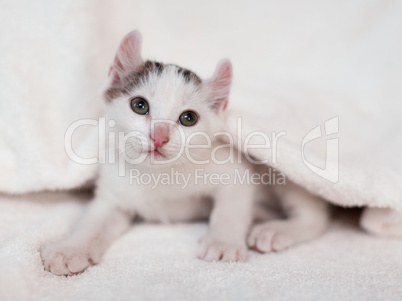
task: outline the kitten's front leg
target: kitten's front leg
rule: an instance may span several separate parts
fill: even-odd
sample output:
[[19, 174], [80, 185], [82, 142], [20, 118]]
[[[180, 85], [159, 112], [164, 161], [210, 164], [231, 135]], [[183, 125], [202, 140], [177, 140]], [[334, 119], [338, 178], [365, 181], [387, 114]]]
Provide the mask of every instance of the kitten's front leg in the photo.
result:
[[282, 220], [274, 220], [254, 226], [248, 238], [248, 245], [253, 248], [261, 252], [279, 251], [299, 243], [310, 240], [320, 235], [326, 230], [329, 220], [329, 204], [317, 197], [312, 195], [297, 185], [291, 183], [281, 189], [280, 197], [282, 206], [287, 218]]
[[241, 186], [224, 186], [216, 193], [214, 201], [214, 207], [210, 217], [209, 230], [205, 237], [201, 240], [201, 244], [198, 257], [207, 261], [221, 260], [224, 261], [242, 261], [246, 259], [247, 254], [246, 237], [251, 223], [252, 217], [253, 187], [249, 185]]
[[112, 242], [120, 236], [129, 228], [132, 215], [126, 212], [114, 205], [100, 199], [95, 199], [89, 206], [86, 212], [70, 237], [63, 241], [45, 244], [40, 251], [42, 259], [45, 269], [56, 275], [73, 275], [84, 271], [87, 267], [98, 263], [105, 250], [110, 246]]

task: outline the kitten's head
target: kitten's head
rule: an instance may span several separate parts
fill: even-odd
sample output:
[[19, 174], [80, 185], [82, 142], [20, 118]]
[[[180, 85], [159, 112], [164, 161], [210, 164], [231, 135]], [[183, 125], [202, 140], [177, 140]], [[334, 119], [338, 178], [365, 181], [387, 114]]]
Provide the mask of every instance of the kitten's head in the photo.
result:
[[[212, 77], [203, 81], [193, 72], [175, 65], [143, 60], [141, 56], [141, 34], [137, 31], [133, 31], [126, 36], [121, 43], [109, 71], [107, 88], [104, 94], [107, 105], [106, 110], [107, 117], [116, 121], [115, 129], [126, 134], [129, 139], [119, 146], [121, 152], [123, 147], [130, 158], [147, 157], [143, 163], [148, 164], [165, 162], [180, 163], [189, 159], [186, 153], [187, 145], [207, 145], [207, 139], [214, 139], [213, 133], [223, 130], [222, 112], [226, 109], [232, 77], [232, 69], [231, 64], [228, 60], [224, 60], [219, 63]], [[198, 159], [206, 148], [191, 148], [190, 153], [193, 159]]]

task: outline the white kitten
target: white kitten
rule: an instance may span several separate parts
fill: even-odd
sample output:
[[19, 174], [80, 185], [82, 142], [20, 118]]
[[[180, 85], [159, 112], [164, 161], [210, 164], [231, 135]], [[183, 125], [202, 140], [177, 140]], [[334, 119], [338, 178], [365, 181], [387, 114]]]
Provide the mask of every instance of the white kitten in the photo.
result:
[[[223, 112], [227, 106], [232, 76], [232, 68], [229, 60], [222, 61], [211, 78], [203, 81], [194, 73], [181, 67], [142, 60], [140, 53], [141, 37], [135, 30], [126, 36], [120, 46], [109, 72], [109, 80], [105, 94], [107, 119], [116, 121], [116, 125], [108, 129], [120, 139], [116, 147], [114, 139], [110, 139], [107, 163], [102, 164], [95, 197], [72, 235], [64, 241], [45, 245], [40, 251], [46, 270], [58, 275], [71, 275], [81, 272], [91, 265], [98, 263], [105, 250], [130, 227], [130, 223], [135, 216], [148, 221], [176, 222], [209, 217], [209, 231], [201, 242], [199, 257], [208, 261], [216, 260], [231, 261], [245, 260], [247, 253], [247, 245], [262, 252], [280, 250], [295, 244], [315, 237], [325, 230], [328, 219], [327, 204], [291, 183], [274, 186], [251, 184], [240, 184], [235, 181], [236, 177], [246, 174], [250, 169], [253, 173], [276, 172], [261, 165], [253, 165], [227, 143], [229, 138], [215, 133], [224, 131]], [[149, 179], [159, 179], [163, 177], [168, 183], [142, 183], [142, 175]], [[281, 208], [283, 219], [266, 220]], [[252, 221], [264, 219], [265, 223], [255, 226], [249, 234]], [[226, 180], [213, 180], [211, 175], [224, 175]], [[265, 208], [271, 208], [267, 215], [262, 213]], [[241, 160], [226, 160], [229, 158], [240, 158]]]

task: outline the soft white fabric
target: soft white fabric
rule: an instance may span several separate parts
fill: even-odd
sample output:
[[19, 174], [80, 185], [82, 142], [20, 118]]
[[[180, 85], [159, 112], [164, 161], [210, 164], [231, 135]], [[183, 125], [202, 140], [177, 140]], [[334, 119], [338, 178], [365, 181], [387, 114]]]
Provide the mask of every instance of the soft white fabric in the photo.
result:
[[[182, 0], [162, 1], [55, 1], [39, 0], [35, 1], [0, 1], [0, 192], [18, 193], [79, 187], [96, 177], [97, 165], [80, 165], [71, 161], [64, 151], [64, 136], [67, 126], [81, 118], [97, 118], [102, 112], [100, 91], [118, 43], [126, 33], [137, 27], [143, 35], [143, 56], [147, 58], [176, 63], [193, 69], [203, 77], [210, 76], [219, 58], [228, 57], [233, 61], [235, 75], [227, 126], [236, 134], [237, 115], [241, 115], [244, 135], [254, 130], [288, 132], [278, 142], [278, 161], [272, 165], [309, 190], [341, 205], [364, 205], [402, 209], [401, 115], [402, 49], [402, 2], [374, 0], [368, 1], [200, 1], [196, 3]], [[108, 251], [101, 265], [91, 268], [82, 275], [70, 278], [55, 277], [43, 271], [38, 250], [42, 242], [65, 233], [81, 211], [81, 205], [60, 194], [40, 195], [18, 198], [2, 197], [0, 204], [0, 300], [48, 299], [87, 300], [163, 298], [188, 299], [192, 294], [200, 298], [249, 299], [323, 299], [401, 299], [401, 242], [370, 237], [348, 223], [338, 223], [322, 238], [280, 254], [251, 255], [249, 262], [242, 264], [209, 264], [195, 260], [196, 241], [205, 230], [205, 225], [139, 226], [123, 237]], [[334, 184], [313, 173], [301, 159], [301, 142], [313, 128], [339, 116], [339, 132], [333, 136], [339, 139], [339, 181]], [[96, 129], [88, 125], [80, 129], [74, 137], [75, 151], [83, 156], [90, 157], [97, 153]], [[324, 162], [325, 138], [306, 145], [306, 158], [317, 166]], [[272, 159], [272, 153], [254, 150], [256, 157]]]
[[356, 225], [356, 215], [340, 214], [343, 218], [336, 221], [325, 235], [313, 241], [282, 252], [263, 255], [251, 251], [246, 263], [207, 263], [195, 258], [199, 238], [206, 233], [206, 224], [146, 225], [136, 225], [125, 235], [116, 241], [107, 252], [99, 265], [90, 268], [81, 275], [66, 277], [56, 276], [44, 271], [38, 251], [40, 245], [47, 240], [61, 238], [75, 222], [82, 212], [84, 203], [78, 201], [86, 198], [60, 193], [15, 197], [0, 196], [0, 301], [50, 300], [93, 301], [113, 300], [324, 300], [400, 300], [402, 296], [400, 281], [402, 277], [401, 241], [374, 237], [363, 232]]
[[[0, 50], [1, 84], [0, 189], [5, 192], [23, 192], [47, 189], [64, 189], [80, 186], [96, 176], [96, 165], [81, 165], [71, 161], [64, 151], [64, 134], [68, 125], [81, 118], [97, 118], [102, 110], [99, 92], [118, 43], [124, 34], [136, 27], [143, 33], [143, 57], [182, 64], [195, 70], [204, 78], [211, 74], [216, 63], [221, 57], [228, 57], [233, 61], [235, 74], [231, 107], [240, 109], [228, 119], [234, 135], [235, 116], [242, 115], [244, 133], [259, 129], [269, 134], [273, 131], [286, 131], [287, 135], [278, 141], [278, 162], [272, 165], [303, 186], [333, 202], [344, 205], [364, 205], [401, 208], [402, 160], [398, 157], [402, 146], [402, 136], [397, 132], [401, 127], [401, 93], [402, 66], [400, 58], [402, 27], [401, 16], [402, 2], [361, 1], [350, 3], [315, 1], [308, 4], [297, 2], [284, 5], [277, 2], [207, 2], [191, 3], [176, 0], [168, 2], [154, 1], [130, 1], [106, 2], [101, 5], [96, 1], [39, 1], [23, 3], [1, 3], [2, 24], [1, 28], [2, 46]], [[339, 120], [339, 181], [334, 184], [313, 173], [301, 159], [301, 142], [310, 130], [337, 116]], [[96, 154], [96, 132], [92, 126], [84, 126], [74, 134], [75, 151], [83, 156], [90, 157]], [[325, 138], [310, 144], [306, 151], [308, 160], [318, 165], [323, 163]], [[256, 150], [256, 156], [271, 159], [271, 152]]]

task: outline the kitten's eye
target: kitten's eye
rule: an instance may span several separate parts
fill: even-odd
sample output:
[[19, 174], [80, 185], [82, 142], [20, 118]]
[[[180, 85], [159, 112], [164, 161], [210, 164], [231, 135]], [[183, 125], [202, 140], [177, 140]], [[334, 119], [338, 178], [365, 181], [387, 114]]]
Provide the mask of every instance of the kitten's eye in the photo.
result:
[[191, 111], [186, 111], [181, 114], [179, 118], [179, 122], [184, 126], [192, 126], [197, 123], [198, 118], [197, 114], [195, 112]]
[[134, 112], [141, 115], [145, 115], [149, 113], [149, 107], [148, 102], [144, 99], [140, 97], [136, 97], [131, 100], [131, 107]]

